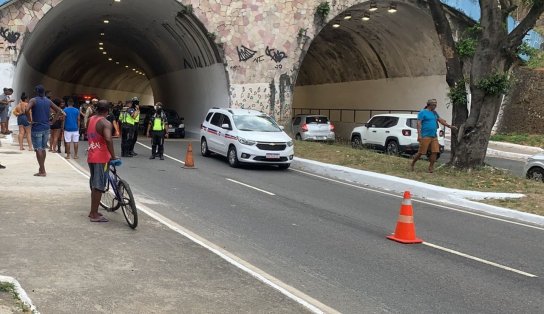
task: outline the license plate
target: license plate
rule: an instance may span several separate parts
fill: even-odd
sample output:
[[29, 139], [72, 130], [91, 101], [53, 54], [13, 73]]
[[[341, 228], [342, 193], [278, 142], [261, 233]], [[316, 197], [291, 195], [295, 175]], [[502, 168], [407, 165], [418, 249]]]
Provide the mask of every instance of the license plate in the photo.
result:
[[175, 132], [175, 129], [174, 128], [170, 128], [169, 127], [168, 132], [171, 133]]
[[280, 154], [267, 153], [266, 156], [267, 159], [278, 159], [280, 158]]

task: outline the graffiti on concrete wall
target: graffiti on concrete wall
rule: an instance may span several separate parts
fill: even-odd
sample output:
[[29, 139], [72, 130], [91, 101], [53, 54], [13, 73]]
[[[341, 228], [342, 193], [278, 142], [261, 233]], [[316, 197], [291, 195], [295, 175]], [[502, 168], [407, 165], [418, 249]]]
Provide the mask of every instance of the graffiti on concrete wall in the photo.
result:
[[13, 50], [16, 55], [17, 51], [17, 47], [16, 44], [21, 35], [19, 32], [9, 30], [8, 28], [0, 27], [0, 36], [8, 43], [6, 48], [4, 49], [7, 51]]
[[276, 49], [270, 48], [268, 45], [265, 50], [265, 54], [257, 55], [258, 51], [247, 47], [243, 45], [235, 47], [238, 55], [239, 62], [246, 62], [251, 60], [255, 63], [261, 63], [265, 61], [265, 55], [269, 57], [273, 61], [276, 63], [276, 69], [281, 69], [282, 67], [280, 63], [288, 57], [286, 53], [282, 51]]
[[270, 96], [270, 91], [267, 84], [259, 83], [255, 84], [236, 85], [236, 84], [231, 85], [231, 96], [234, 101], [232, 105], [236, 108], [252, 109], [268, 113], [270, 113], [270, 109], [269, 105], [268, 100]]
[[256, 53], [258, 52], [242, 45], [243, 46], [239, 47], [237, 46], [236, 48], [240, 62], [245, 62], [251, 59]]

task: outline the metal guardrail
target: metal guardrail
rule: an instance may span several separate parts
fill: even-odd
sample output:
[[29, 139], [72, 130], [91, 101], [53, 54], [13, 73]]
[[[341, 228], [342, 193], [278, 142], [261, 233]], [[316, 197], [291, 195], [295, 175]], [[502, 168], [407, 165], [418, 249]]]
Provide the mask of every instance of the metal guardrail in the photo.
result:
[[298, 114], [316, 114], [327, 115], [330, 121], [335, 122], [358, 123], [364, 123], [368, 121], [371, 117], [377, 114], [392, 113], [418, 113], [420, 110], [411, 110], [367, 109], [351, 109], [333, 108], [329, 109], [315, 108], [292, 108], [293, 117]]

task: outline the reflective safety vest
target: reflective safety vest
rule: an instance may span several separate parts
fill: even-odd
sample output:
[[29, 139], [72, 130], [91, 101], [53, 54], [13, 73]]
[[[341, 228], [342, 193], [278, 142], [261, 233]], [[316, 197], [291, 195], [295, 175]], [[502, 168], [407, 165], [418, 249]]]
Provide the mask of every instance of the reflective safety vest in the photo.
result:
[[131, 117], [131, 116], [127, 111], [123, 111], [121, 114], [120, 119], [121, 123], [132, 125], [136, 124], [135, 123], [135, 119]]
[[139, 123], [140, 119], [140, 115], [138, 112], [138, 114], [134, 119], [135, 123]]
[[165, 125], [163, 119], [160, 117], [155, 117], [153, 121], [153, 126], [152, 130], [155, 131], [161, 131], [165, 129]]

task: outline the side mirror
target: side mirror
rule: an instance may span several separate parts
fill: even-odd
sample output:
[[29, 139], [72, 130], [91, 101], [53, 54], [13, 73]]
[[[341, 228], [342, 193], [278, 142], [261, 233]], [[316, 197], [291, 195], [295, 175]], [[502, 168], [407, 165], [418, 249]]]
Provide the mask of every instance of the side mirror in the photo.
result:
[[231, 129], [229, 124], [228, 124], [223, 124], [220, 126], [224, 129], [232, 130]]
[[370, 125], [368, 123], [364, 123], [363, 126], [368, 128]]

